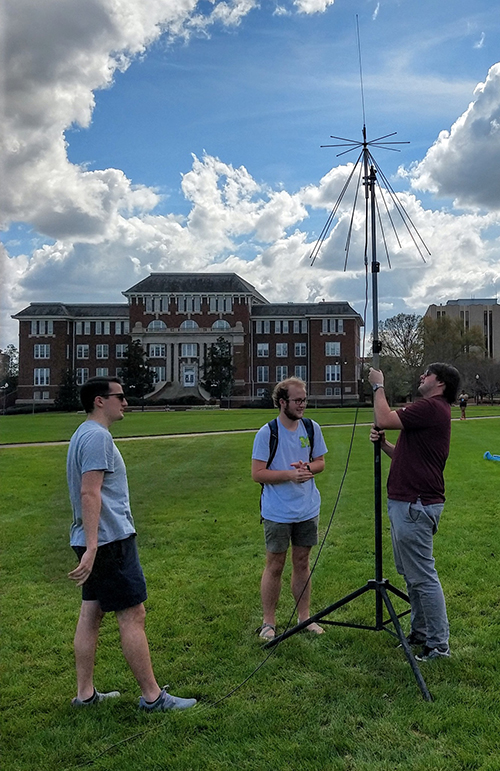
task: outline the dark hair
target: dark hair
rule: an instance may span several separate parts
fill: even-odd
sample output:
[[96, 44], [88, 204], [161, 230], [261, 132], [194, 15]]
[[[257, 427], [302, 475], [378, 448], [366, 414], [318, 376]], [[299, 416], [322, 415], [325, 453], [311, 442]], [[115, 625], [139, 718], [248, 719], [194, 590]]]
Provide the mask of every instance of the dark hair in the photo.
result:
[[429, 364], [427, 371], [436, 375], [437, 380], [445, 385], [443, 393], [444, 398], [451, 404], [456, 401], [460, 382], [460, 375], [458, 371], [454, 366], [439, 362]]
[[91, 413], [94, 409], [95, 398], [99, 396], [107, 396], [109, 393], [109, 384], [113, 382], [122, 385], [122, 381], [119, 377], [105, 376], [99, 376], [88, 379], [82, 386], [80, 390], [80, 399], [83, 407], [86, 413]]
[[297, 385], [306, 389], [306, 383], [300, 378], [293, 376], [278, 383], [275, 387], [272, 394], [273, 403], [276, 408], [280, 407], [279, 403], [281, 399], [288, 400], [289, 392], [288, 390], [291, 385]]

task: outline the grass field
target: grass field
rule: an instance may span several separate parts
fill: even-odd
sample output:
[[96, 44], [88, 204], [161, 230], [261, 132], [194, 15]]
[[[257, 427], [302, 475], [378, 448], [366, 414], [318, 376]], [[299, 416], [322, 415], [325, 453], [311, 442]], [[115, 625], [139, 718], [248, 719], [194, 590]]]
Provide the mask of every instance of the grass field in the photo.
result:
[[[119, 442], [127, 465], [141, 558], [149, 588], [147, 628], [157, 677], [179, 696], [198, 696], [201, 705], [188, 712], [145, 716], [137, 711], [138, 689], [121, 656], [115, 619], [105, 618], [98, 654], [95, 682], [100, 689], [120, 689], [120, 701], [83, 712], [70, 709], [74, 686], [72, 638], [79, 607], [79, 592], [65, 577], [75, 563], [67, 543], [70, 515], [65, 479], [66, 446], [11, 448], [0, 450], [2, 554], [3, 767], [9, 771], [61, 771], [87, 766], [104, 771], [249, 769], [360, 771], [496, 771], [500, 770], [499, 516], [500, 464], [483, 460], [485, 450], [500, 454], [500, 419], [454, 422], [451, 454], [447, 468], [447, 503], [434, 548], [450, 615], [452, 659], [421, 666], [434, 703], [424, 703], [407, 662], [389, 634], [331, 627], [318, 639], [303, 633], [282, 643], [268, 660], [254, 632], [260, 621], [259, 581], [263, 563], [263, 546], [258, 514], [259, 487], [248, 476], [253, 433]], [[365, 427], [358, 427], [343, 494], [313, 578], [313, 611], [325, 606], [373, 578], [373, 456]], [[242, 411], [234, 413], [131, 414], [115, 428], [127, 434], [168, 433], [159, 416], [180, 433], [199, 431], [202, 417], [213, 430], [259, 427], [271, 414]], [[83, 416], [36, 415], [0, 418], [1, 442], [66, 439]], [[350, 428], [334, 427], [323, 430], [329, 449], [326, 472], [317, 479], [323, 498], [321, 529], [325, 532], [344, 468], [350, 439]], [[336, 614], [337, 619], [371, 624], [374, 614], [372, 593]], [[402, 586], [392, 564], [387, 520], [384, 515], [384, 573], [396, 586]], [[293, 609], [287, 572], [277, 621], [283, 630]], [[349, 413], [336, 411], [323, 422], [344, 423]], [[250, 677], [234, 694], [224, 697]]]

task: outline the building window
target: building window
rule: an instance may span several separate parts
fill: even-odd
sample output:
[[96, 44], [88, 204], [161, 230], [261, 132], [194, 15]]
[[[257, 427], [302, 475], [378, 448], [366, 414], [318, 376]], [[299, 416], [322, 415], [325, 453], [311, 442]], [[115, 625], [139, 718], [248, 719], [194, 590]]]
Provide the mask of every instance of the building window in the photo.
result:
[[[99, 359], [105, 359], [109, 358], [109, 345], [107, 344], [100, 344], [96, 345], [96, 358]], [[84, 358], [89, 358], [87, 357], [81, 357]]]
[[194, 387], [196, 383], [196, 374], [194, 368], [185, 368], [183, 372], [183, 385], [186, 387]]
[[322, 333], [330, 333], [343, 334], [344, 329], [343, 326], [343, 319], [338, 319], [326, 318], [322, 320]]
[[129, 321], [116, 321], [115, 324], [115, 334], [118, 335], [125, 334], [129, 334], [130, 326]]
[[181, 357], [198, 357], [198, 343], [182, 343], [181, 346]]
[[268, 383], [269, 381], [269, 367], [267, 366], [258, 366], [257, 369], [257, 382], [262, 383]]
[[256, 334], [270, 334], [270, 330], [271, 324], [270, 320], [258, 320], [260, 321], [256, 321]]
[[83, 322], [83, 334], [86, 335], [90, 335], [91, 333], [91, 323], [90, 321], [87, 321]]
[[340, 342], [325, 342], [325, 356], [331, 356], [340, 357]]
[[220, 312], [221, 313], [232, 313], [232, 296], [210, 296], [209, 299], [209, 309], [210, 313]]
[[89, 345], [87, 344], [80, 344], [78, 345], [77, 346], [77, 354], [76, 358], [79, 359], [88, 359], [89, 357]]
[[80, 336], [78, 335], [82, 335], [82, 327], [83, 329], [82, 323], [81, 321], [77, 321], [76, 323], [75, 321], [75, 335]]
[[226, 330], [231, 328], [230, 323], [225, 320], [221, 319], [217, 319], [212, 325], [212, 329], [214, 330], [219, 329], [224, 329]]
[[294, 320], [293, 323], [293, 333], [296, 334], [303, 333], [303, 334], [307, 333], [307, 322], [306, 318], [301, 320]]
[[181, 329], [185, 330], [186, 329], [195, 329], [199, 328], [199, 326], [194, 320], [190, 319], [187, 320], [181, 323], [180, 328]]
[[267, 343], [257, 343], [257, 357], [268, 357], [269, 355], [269, 344]]
[[307, 377], [307, 367], [303, 365], [297, 365], [299, 366], [295, 366], [294, 373], [295, 377], [297, 377], [303, 380], [304, 381], [306, 381]]
[[276, 346], [276, 357], [287, 357], [288, 355], [288, 344], [286, 343], [277, 343]]
[[76, 371], [76, 379], [77, 385], [83, 385], [89, 378], [89, 369], [87, 368], [77, 368]]
[[111, 323], [110, 321], [104, 321], [103, 324], [103, 334], [106, 335], [110, 335], [110, 331]]
[[274, 328], [275, 334], [288, 334], [289, 330], [289, 324], [288, 320], [278, 320], [274, 321]]
[[155, 367], [150, 367], [150, 369], [154, 374], [156, 383], [161, 381], [165, 381], [166, 379], [166, 368], [163, 366], [153, 366]]
[[127, 354], [128, 345], [126, 344], [117, 344], [116, 347], [116, 358], [119, 359], [126, 358]]
[[34, 344], [34, 359], [46, 359], [50, 358], [50, 344]]
[[198, 296], [180, 295], [177, 299], [177, 309], [179, 313], [193, 312], [200, 313], [201, 311], [201, 298]]
[[34, 386], [45, 386], [50, 385], [50, 368], [34, 368]]
[[341, 396], [341, 388], [339, 387], [335, 387], [334, 390], [334, 395], [337, 396]]
[[53, 321], [51, 320], [39, 319], [41, 320], [31, 320], [31, 335], [53, 335]]
[[100, 321], [96, 321], [95, 324], [95, 334], [97, 335], [101, 335], [102, 333], [102, 322]]
[[332, 396], [333, 394], [333, 388], [331, 387], [326, 387], [325, 390], [325, 395], [328, 396]]
[[256, 397], [259, 398], [263, 398], [267, 396], [267, 389], [263, 388], [257, 388], [256, 391]]
[[325, 370], [325, 382], [340, 382], [340, 364], [332, 364], [330, 365], [326, 365]]
[[96, 376], [99, 377], [107, 377], [109, 373], [109, 371], [107, 367], [105, 368], [96, 368]]
[[298, 357], [305, 357], [307, 354], [307, 344], [305, 343], [295, 343], [295, 356]]
[[149, 358], [158, 358], [165, 357], [165, 344], [149, 344]]
[[150, 331], [156, 332], [161, 331], [167, 329], [167, 326], [164, 321], [157, 319], [153, 321], [151, 321], [148, 325], [147, 330]]
[[161, 297], [146, 297], [145, 312], [149, 314], [152, 313], [161, 313]]
[[288, 366], [284, 365], [285, 366], [277, 366], [276, 369], [276, 382], [280, 382], [288, 377]]

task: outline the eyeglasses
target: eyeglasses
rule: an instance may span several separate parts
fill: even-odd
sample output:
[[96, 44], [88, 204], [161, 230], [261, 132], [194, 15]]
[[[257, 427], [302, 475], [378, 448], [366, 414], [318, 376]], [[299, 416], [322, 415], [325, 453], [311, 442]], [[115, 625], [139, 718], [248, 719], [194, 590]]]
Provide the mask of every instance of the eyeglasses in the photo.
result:
[[106, 398], [115, 397], [119, 399], [122, 402], [126, 400], [126, 395], [122, 392], [120, 393], [114, 393], [103, 395], [102, 398]]
[[287, 403], [293, 402], [296, 406], [301, 406], [306, 404], [307, 402], [307, 398], [297, 398], [295, 399], [286, 399]]
[[426, 370], [423, 374], [422, 372], [422, 377], [426, 378], [427, 377], [433, 374], [435, 374], [429, 370]]

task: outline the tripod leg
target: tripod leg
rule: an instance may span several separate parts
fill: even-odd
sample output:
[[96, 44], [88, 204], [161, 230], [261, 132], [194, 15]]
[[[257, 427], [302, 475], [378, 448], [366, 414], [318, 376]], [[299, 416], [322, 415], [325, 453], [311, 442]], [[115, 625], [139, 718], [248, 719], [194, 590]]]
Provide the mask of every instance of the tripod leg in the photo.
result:
[[429, 702], [433, 700], [421, 673], [402, 629], [397, 615], [386, 591], [385, 587], [381, 586], [379, 590], [382, 596], [390, 616], [399, 638], [408, 661], [412, 669], [424, 699]]
[[272, 647], [279, 643], [283, 640], [291, 636], [305, 628], [310, 624], [321, 620], [322, 618], [368, 591], [372, 588], [368, 583], [366, 585], [348, 595], [319, 612], [315, 614], [308, 619], [287, 630], [280, 635], [271, 640], [262, 647], [267, 648]]

